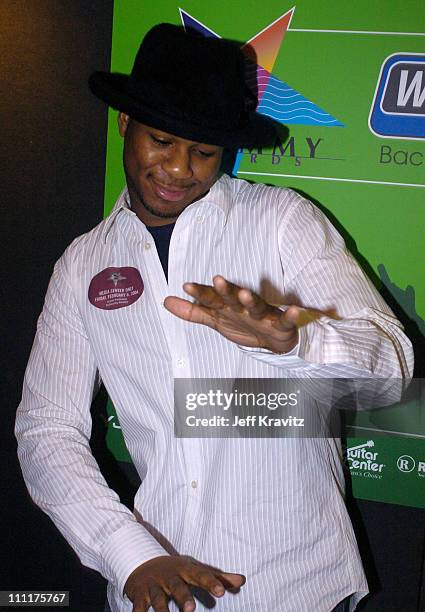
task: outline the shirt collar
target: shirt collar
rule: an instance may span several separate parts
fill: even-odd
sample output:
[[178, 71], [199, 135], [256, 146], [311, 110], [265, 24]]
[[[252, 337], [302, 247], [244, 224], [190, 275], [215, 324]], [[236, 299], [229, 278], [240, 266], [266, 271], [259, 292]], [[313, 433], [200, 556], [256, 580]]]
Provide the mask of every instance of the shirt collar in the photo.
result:
[[[214, 184], [206, 195], [196, 203], [200, 205], [203, 204], [214, 205], [224, 214], [227, 219], [231, 204], [231, 184], [232, 180], [227, 174], [222, 174]], [[121, 193], [112, 210], [106, 219], [103, 229], [102, 235], [105, 242], [111, 229], [117, 218], [122, 211], [131, 211], [129, 196], [127, 187], [125, 187]]]
[[120, 213], [124, 210], [130, 211], [130, 202], [127, 187], [125, 187], [121, 193], [112, 210], [106, 219], [105, 222], [102, 233], [103, 240], [106, 241], [109, 233], [116, 219]]
[[198, 201], [198, 204], [204, 204], [213, 205], [223, 212], [226, 218], [227, 218], [231, 205], [232, 198], [231, 197], [231, 190], [232, 180], [227, 174], [222, 174], [214, 184], [206, 195]]
[[[200, 214], [211, 214], [218, 213], [222, 218], [223, 225], [226, 225], [228, 216], [231, 208], [233, 199], [232, 195], [234, 180], [226, 174], [222, 174], [213, 185], [205, 196], [192, 204], [181, 214], [182, 218], [190, 209], [193, 213], [196, 211], [203, 212]], [[184, 224], [184, 219], [181, 220]]]

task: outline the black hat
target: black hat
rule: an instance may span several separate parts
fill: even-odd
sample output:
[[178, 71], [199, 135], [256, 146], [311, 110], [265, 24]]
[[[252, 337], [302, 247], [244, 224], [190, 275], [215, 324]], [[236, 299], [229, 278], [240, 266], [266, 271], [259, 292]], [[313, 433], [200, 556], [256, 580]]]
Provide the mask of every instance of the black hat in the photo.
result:
[[96, 72], [89, 78], [89, 86], [94, 94], [112, 107], [147, 125], [189, 140], [232, 148], [258, 146], [271, 144], [275, 134], [274, 122], [255, 111], [257, 99], [245, 84], [245, 58], [238, 44], [232, 41], [203, 36], [191, 30], [185, 31], [182, 27], [164, 23], [154, 26], [146, 35], [140, 47], [130, 76], [116, 73]]

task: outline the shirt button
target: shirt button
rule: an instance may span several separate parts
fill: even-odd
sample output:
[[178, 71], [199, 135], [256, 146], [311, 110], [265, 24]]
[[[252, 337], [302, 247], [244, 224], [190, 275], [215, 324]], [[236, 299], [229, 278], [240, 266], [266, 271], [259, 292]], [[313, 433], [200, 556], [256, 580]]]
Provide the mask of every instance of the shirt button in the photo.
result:
[[204, 218], [203, 216], [202, 216], [197, 216], [196, 219], [197, 223], [201, 224], [202, 222], [203, 224]]
[[147, 250], [151, 249], [151, 243], [149, 242], [145, 242], [144, 245], [145, 250]]
[[191, 483], [191, 487], [193, 488], [197, 488], [198, 484], [197, 480], [192, 480]]
[[177, 364], [179, 367], [183, 367], [185, 364], [185, 363], [184, 359], [181, 358], [177, 360]]

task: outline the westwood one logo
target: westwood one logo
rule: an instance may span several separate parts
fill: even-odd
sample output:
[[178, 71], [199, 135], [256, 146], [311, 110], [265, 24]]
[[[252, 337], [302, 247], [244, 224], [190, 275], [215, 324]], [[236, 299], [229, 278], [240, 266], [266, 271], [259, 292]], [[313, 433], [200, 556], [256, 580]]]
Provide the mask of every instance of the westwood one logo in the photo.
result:
[[375, 135], [386, 138], [425, 139], [425, 54], [418, 54], [397, 53], [386, 58], [382, 65], [371, 109], [369, 120], [369, 127]]

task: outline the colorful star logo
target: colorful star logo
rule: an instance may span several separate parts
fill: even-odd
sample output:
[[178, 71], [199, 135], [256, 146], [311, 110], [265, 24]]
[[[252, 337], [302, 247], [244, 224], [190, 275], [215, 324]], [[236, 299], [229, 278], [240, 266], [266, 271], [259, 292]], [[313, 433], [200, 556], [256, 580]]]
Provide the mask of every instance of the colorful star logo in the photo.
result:
[[[272, 74], [284, 37], [289, 27], [296, 7], [293, 7], [265, 28], [255, 35], [242, 46], [242, 50], [252, 63], [252, 69], [248, 74], [247, 83], [257, 92], [258, 100], [257, 111], [284, 124], [294, 124], [313, 125], [327, 127], [344, 127], [344, 124]], [[182, 9], [179, 9], [182, 23], [185, 28], [191, 28], [208, 37], [219, 37], [221, 36]]]

